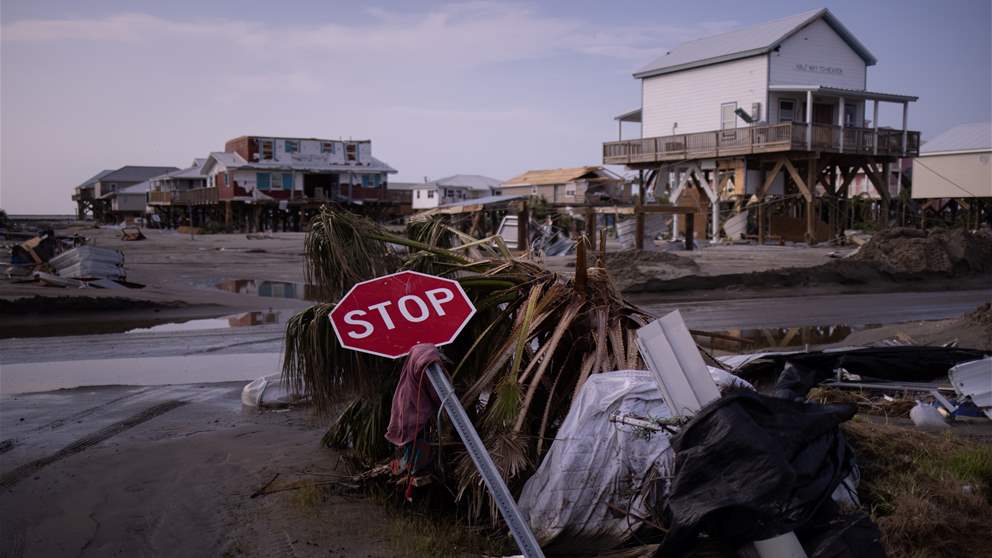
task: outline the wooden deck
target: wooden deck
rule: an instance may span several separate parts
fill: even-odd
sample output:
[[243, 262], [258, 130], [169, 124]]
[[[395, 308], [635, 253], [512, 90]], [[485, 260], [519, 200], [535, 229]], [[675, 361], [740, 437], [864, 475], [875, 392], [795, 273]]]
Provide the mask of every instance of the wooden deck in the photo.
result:
[[148, 201], [149, 205], [209, 205], [218, 203], [219, 197], [217, 188], [212, 188], [206, 187], [180, 191], [153, 191], [149, 192]]
[[[640, 163], [653, 163], [794, 151], [821, 152], [898, 157], [902, 156], [902, 130], [846, 127], [813, 123], [809, 145], [807, 141], [808, 124], [803, 123], [784, 123], [775, 125], [755, 126], [706, 132], [609, 142], [603, 143], [603, 164], [636, 165]], [[920, 135], [918, 131], [906, 131], [906, 157], [919, 155]]]

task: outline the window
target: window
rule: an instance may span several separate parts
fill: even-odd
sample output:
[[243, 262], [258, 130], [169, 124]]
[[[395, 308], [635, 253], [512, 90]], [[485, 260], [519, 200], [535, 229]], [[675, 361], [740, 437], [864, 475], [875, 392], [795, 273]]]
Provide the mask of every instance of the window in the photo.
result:
[[353, 144], [346, 144], [346, 161], [357, 161], [357, 145]]
[[285, 140], [284, 145], [286, 153], [295, 153], [299, 151], [299, 142], [295, 140]]
[[417, 189], [419, 190], [416, 190], [416, 198], [419, 199], [421, 198], [421, 190]]
[[292, 173], [284, 173], [282, 176], [282, 188], [288, 190], [292, 190], [293, 188], [294, 177]]
[[576, 187], [575, 183], [567, 183], [565, 186], [565, 195], [570, 197], [574, 197], [576, 194]]
[[224, 184], [225, 186], [229, 185], [229, 176], [226, 172], [224, 175]]
[[332, 142], [321, 142], [321, 152], [326, 153], [335, 154], [335, 144]]
[[737, 102], [732, 102], [730, 103], [725, 103], [721, 104], [721, 129], [723, 130], [736, 128], [736, 118]]
[[269, 160], [273, 158], [273, 140], [260, 140], [260, 158], [263, 160]]
[[791, 122], [795, 121], [795, 101], [790, 99], [779, 99], [779, 122]]
[[258, 190], [269, 190], [271, 177], [269, 173], [256, 173], [256, 184]]
[[366, 175], [364, 174], [362, 175], [361, 176], [361, 183], [363, 187], [367, 188], [371, 186], [371, 179], [370, 175]]
[[434, 198], [434, 195], [435, 191], [433, 190], [428, 190], [427, 193], [427, 197], [430, 199]]

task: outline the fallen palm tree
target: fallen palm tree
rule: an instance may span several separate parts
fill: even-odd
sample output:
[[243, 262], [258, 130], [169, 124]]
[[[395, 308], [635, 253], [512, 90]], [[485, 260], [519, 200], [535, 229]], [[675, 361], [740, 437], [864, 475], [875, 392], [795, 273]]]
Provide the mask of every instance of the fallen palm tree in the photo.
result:
[[[345, 445], [370, 462], [388, 455], [390, 449], [384, 437], [401, 362], [343, 349], [337, 341], [327, 317], [336, 302], [353, 284], [399, 270], [413, 270], [458, 280], [478, 311], [455, 342], [443, 348], [454, 384], [504, 479], [512, 486], [530, 473], [548, 446], [573, 397], [589, 375], [610, 370], [642, 367], [635, 340], [635, 330], [648, 322], [649, 316], [621, 299], [602, 268], [586, 268], [584, 247], [579, 252], [575, 280], [550, 272], [526, 258], [513, 258], [499, 237], [472, 238], [438, 220], [417, 224], [406, 236], [390, 233], [365, 218], [325, 207], [313, 223], [306, 242], [306, 275], [325, 301], [292, 317], [286, 329], [284, 376], [295, 389], [312, 397], [318, 412], [329, 413], [349, 401], [328, 433], [327, 441]], [[487, 497], [481, 480], [467, 455], [453, 455], [454, 483], [474, 518], [483, 515]]]

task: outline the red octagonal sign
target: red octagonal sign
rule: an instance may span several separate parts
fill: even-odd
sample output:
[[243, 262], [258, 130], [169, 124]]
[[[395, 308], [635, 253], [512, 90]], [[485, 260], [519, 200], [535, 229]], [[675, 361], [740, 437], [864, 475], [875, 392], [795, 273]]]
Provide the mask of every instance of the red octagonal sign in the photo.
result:
[[476, 311], [460, 284], [456, 281], [411, 271], [404, 271], [355, 284], [331, 312], [329, 317], [338, 340], [346, 348], [391, 358], [397, 358], [407, 355], [412, 347], [419, 343], [431, 343], [438, 346], [452, 342]]

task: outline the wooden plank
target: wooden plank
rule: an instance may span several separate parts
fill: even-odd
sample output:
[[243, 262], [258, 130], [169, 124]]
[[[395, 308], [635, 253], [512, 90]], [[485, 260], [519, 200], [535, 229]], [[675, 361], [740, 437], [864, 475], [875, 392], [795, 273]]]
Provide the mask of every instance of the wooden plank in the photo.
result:
[[784, 166], [792, 178], [804, 195], [807, 201], [811, 201], [813, 196], [810, 189], [792, 164], [787, 158], [783, 158]]

